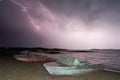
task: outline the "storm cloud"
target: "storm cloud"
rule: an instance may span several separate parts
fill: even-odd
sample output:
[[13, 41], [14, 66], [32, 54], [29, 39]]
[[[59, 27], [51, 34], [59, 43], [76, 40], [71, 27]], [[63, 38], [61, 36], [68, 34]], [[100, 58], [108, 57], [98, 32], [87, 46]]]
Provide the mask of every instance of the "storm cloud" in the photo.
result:
[[61, 48], [74, 49], [103, 48], [120, 48], [120, 39], [119, 35], [120, 25], [120, 11], [119, 9], [120, 5], [120, 1], [118, 0], [1, 0], [0, 3], [0, 8], [1, 12], [0, 13], [1, 20], [0, 27], [1, 25], [0, 34], [0, 44], [2, 44], [2, 46], [13, 46], [40, 47]]

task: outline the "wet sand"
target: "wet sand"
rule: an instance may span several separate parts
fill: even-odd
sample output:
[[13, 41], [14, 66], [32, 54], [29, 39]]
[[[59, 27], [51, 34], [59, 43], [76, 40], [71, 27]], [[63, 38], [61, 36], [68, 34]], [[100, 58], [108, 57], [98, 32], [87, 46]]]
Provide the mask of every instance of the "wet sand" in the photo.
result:
[[40, 62], [34, 63], [30, 63], [18, 61], [11, 57], [1, 57], [0, 60], [0, 80], [120, 80], [120, 73], [111, 72], [105, 71], [98, 71], [91, 73], [86, 74], [77, 76], [54, 76], [49, 74], [42, 65], [44, 64]]

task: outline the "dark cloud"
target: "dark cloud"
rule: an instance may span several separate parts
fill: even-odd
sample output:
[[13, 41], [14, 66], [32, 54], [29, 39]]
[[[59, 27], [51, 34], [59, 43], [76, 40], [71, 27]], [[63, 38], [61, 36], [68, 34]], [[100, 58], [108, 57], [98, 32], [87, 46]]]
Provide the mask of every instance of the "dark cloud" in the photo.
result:
[[30, 25], [27, 24], [29, 23], [27, 18], [25, 14], [23, 14], [23, 13], [19, 6], [16, 5], [12, 3], [8, 0], [5, 0], [1, 2], [0, 5], [0, 11], [1, 9], [0, 14], [0, 46], [12, 46], [17, 47], [21, 46], [25, 47], [23, 46], [27, 47], [26, 46], [30, 47], [35, 43], [36, 47], [37, 46], [36, 44], [43, 45], [41, 44], [42, 40], [43, 39], [38, 38], [40, 37], [40, 34], [39, 37], [36, 35], [35, 30], [34, 32], [31, 28], [30, 30]]
[[[78, 49], [81, 48], [120, 48], [119, 40], [120, 40], [119, 34], [120, 24], [120, 8], [119, 10], [120, 4], [120, 0], [1, 0], [0, 3], [0, 28], [1, 26], [0, 33], [0, 43], [1, 45], [10, 46], [41, 46], [50, 47], [71, 48]], [[29, 14], [29, 15], [33, 20], [39, 26], [41, 30], [40, 31], [36, 31], [31, 23], [27, 15]], [[26, 15], [22, 10], [21, 6], [18, 5], [11, 1], [16, 1], [21, 4], [28, 9], [28, 13]]]

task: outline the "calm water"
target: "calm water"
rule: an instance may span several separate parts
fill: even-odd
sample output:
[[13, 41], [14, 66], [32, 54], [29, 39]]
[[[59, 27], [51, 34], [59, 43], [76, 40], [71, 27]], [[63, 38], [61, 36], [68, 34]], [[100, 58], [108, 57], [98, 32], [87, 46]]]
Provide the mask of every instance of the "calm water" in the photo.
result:
[[105, 50], [105, 51], [90, 52], [88, 52], [84, 53], [86, 52], [82, 53], [84, 52], [65, 52], [65, 54], [59, 54], [55, 55], [57, 54], [51, 55], [47, 55], [50, 57], [54, 58], [55, 59], [59, 57], [61, 55], [69, 55], [79, 58], [81, 60], [89, 61], [89, 62], [97, 64], [103, 64], [105, 67], [105, 69], [112, 70], [113, 71], [120, 72], [120, 51], [116, 50], [108, 50], [110, 51]]

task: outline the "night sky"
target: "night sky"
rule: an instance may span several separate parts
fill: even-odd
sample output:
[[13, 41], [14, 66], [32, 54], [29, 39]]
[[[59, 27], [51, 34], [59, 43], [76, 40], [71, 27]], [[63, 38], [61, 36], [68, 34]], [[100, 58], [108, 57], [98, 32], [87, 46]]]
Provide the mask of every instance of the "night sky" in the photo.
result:
[[108, 48], [115, 49], [119, 49], [120, 47], [120, 0], [0, 0], [0, 47], [38, 47], [55, 48], [76, 49], [87, 49], [96, 48], [105, 49], [103, 48], [110, 49]]

